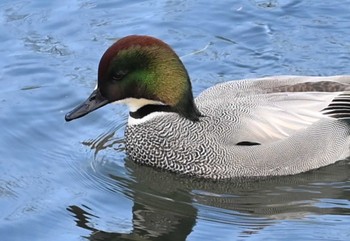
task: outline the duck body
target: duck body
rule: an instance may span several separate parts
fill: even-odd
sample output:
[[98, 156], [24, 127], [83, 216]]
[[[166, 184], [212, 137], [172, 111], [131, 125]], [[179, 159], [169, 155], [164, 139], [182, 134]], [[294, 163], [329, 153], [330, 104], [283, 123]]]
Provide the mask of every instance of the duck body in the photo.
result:
[[[350, 128], [348, 120], [342, 116], [335, 118], [322, 112], [341, 92], [321, 92], [321, 88], [330, 89], [331, 85], [343, 91], [349, 87], [350, 76], [316, 77], [290, 76], [278, 76], [266, 78], [231, 81], [211, 87], [199, 95], [194, 101], [203, 115], [196, 123], [173, 113], [163, 113], [157, 112], [152, 119], [138, 124], [128, 125], [125, 132], [127, 153], [135, 162], [171, 171], [192, 176], [216, 179], [242, 177], [250, 177], [288, 175], [295, 174], [328, 165], [349, 156], [350, 138]], [[350, 101], [348, 95], [346, 101]]]
[[[66, 121], [78, 118], [106, 104], [114, 102], [127, 104], [130, 110], [129, 120], [125, 131], [126, 153], [134, 162], [181, 174], [203, 178], [218, 179], [241, 177], [255, 177], [289, 175], [304, 172], [334, 163], [349, 156], [350, 138], [350, 76], [311, 77], [307, 76], [278, 76], [253, 79], [231, 81], [216, 85], [202, 92], [195, 100], [192, 96], [191, 84], [186, 70], [176, 54], [163, 41], [147, 36], [129, 36], [118, 41], [107, 50], [100, 62], [98, 84], [92, 95], [82, 104], [66, 115]], [[138, 57], [138, 61], [124, 59]]]

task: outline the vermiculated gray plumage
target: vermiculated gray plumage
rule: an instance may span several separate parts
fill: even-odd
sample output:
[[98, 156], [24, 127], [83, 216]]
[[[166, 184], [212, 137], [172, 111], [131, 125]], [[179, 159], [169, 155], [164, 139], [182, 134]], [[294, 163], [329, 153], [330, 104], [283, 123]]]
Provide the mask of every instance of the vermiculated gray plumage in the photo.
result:
[[128, 125], [125, 132], [127, 154], [136, 162], [174, 172], [199, 177], [216, 179], [240, 177], [288, 175], [295, 174], [328, 165], [349, 156], [350, 138], [350, 76], [314, 77], [290, 76], [279, 76], [263, 78], [228, 82], [216, 85], [206, 90], [194, 100], [203, 117], [197, 122], [191, 121], [175, 113], [165, 112], [139, 124]]

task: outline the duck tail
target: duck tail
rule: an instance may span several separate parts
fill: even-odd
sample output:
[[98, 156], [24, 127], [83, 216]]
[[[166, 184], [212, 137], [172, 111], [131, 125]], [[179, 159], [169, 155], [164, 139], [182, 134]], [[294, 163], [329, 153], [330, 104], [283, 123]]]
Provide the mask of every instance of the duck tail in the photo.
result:
[[327, 107], [322, 110], [322, 113], [327, 116], [338, 119], [342, 119], [347, 120], [350, 122], [350, 91], [347, 91], [342, 93], [335, 97]]

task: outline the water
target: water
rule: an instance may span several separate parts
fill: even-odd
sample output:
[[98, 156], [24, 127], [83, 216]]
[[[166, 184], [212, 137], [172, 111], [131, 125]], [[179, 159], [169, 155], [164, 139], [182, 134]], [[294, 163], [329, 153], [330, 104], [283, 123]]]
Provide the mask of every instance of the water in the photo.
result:
[[147, 34], [159, 37], [171, 45], [182, 58], [191, 76], [195, 95], [213, 84], [233, 79], [282, 74], [307, 75], [326, 75], [349, 74], [350, 48], [349, 22], [350, 1], [302, 1], [298, 0], [244, 1], [170, 1], [80, 1], [15, 1], [5, 0], [0, 3], [0, 70], [1, 89], [0, 104], [0, 237], [1, 241], [30, 240], [336, 240], [350, 240], [350, 164], [344, 162], [297, 176], [246, 182], [215, 182], [194, 180], [136, 165], [125, 157], [123, 133], [128, 111], [122, 106], [111, 105], [71, 123], [64, 122], [64, 114], [87, 96], [95, 86], [98, 61], [102, 53], [114, 40], [129, 34]]

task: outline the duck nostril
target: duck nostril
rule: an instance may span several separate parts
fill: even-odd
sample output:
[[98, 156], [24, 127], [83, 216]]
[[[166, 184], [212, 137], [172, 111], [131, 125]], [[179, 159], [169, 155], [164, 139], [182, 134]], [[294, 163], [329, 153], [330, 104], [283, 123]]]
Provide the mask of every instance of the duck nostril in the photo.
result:
[[96, 95], [94, 95], [90, 97], [89, 100], [90, 101], [92, 101], [96, 99]]

